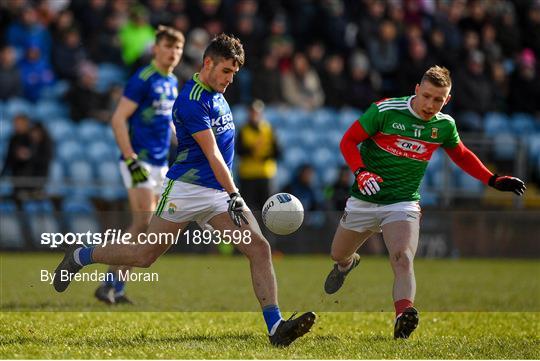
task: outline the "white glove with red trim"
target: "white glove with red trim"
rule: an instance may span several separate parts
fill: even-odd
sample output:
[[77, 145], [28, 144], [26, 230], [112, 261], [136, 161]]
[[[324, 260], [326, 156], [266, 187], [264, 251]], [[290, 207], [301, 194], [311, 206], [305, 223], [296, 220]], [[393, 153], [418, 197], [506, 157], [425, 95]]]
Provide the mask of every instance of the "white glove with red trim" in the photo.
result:
[[383, 183], [383, 179], [378, 175], [374, 173], [368, 171], [364, 168], [360, 168], [354, 172], [357, 181], [360, 192], [364, 195], [373, 195], [379, 192], [380, 188], [379, 183]]

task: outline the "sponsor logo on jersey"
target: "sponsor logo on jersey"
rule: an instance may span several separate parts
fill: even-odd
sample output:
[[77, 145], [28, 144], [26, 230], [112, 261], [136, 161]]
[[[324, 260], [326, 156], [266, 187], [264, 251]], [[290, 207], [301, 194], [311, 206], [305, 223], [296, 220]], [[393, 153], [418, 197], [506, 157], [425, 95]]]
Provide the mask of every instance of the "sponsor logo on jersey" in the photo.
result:
[[397, 139], [395, 145], [400, 148], [404, 150], [414, 152], [420, 154], [424, 154], [427, 150], [425, 146], [422, 143], [410, 140], [404, 139]]
[[392, 128], [395, 129], [399, 130], [404, 131], [406, 130], [405, 125], [404, 125], [400, 123], [395, 123], [395, 121], [392, 125]]
[[174, 99], [168, 99], [164, 98], [166, 99], [153, 100], [152, 106], [155, 110], [155, 115], [170, 115], [175, 101]]
[[440, 146], [440, 144], [418, 140], [393, 134], [387, 134], [380, 132], [371, 138], [379, 148], [383, 149], [383, 150], [396, 156], [425, 161], [429, 161], [433, 152]]
[[211, 119], [211, 125], [214, 130], [214, 133], [217, 135], [221, 134], [227, 131], [228, 130], [234, 130], [235, 126], [233, 122], [233, 117], [231, 112], [227, 113], [227, 114]]

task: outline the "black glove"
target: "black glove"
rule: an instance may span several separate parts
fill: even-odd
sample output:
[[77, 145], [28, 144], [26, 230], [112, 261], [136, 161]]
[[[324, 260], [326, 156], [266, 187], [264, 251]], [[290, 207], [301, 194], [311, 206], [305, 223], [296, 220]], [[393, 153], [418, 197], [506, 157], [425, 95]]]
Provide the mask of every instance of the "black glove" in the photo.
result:
[[140, 164], [137, 160], [138, 159], [130, 158], [125, 160], [127, 167], [131, 174], [132, 180], [132, 185], [134, 188], [137, 184], [142, 183], [147, 181], [149, 177], [149, 173], [147, 169]]
[[499, 176], [495, 174], [488, 180], [488, 185], [500, 191], [504, 191], [513, 192], [518, 195], [522, 196], [526, 188], [524, 182], [518, 178], [510, 176]]
[[228, 210], [229, 215], [235, 224], [239, 227], [241, 227], [241, 221], [248, 225], [248, 221], [243, 212], [245, 206], [245, 202], [239, 193], [234, 192], [230, 194], [230, 200], [227, 202], [229, 203]]

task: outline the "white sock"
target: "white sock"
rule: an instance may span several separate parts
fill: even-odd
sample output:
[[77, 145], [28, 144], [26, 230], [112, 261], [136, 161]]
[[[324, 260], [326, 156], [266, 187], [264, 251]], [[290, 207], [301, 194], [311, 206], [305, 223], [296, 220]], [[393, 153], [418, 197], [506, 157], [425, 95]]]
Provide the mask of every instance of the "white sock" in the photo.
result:
[[346, 267], [342, 267], [342, 266], [338, 264], [338, 270], [341, 272], [345, 272], [350, 269], [350, 268], [352, 265], [354, 261], [354, 258], [352, 258], [350, 262]]

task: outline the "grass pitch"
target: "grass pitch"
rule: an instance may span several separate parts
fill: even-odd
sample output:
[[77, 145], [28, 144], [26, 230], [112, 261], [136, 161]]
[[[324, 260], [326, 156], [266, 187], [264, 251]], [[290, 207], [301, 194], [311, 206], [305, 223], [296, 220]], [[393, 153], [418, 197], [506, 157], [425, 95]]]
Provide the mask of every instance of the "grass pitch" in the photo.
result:
[[[152, 283], [137, 282], [128, 285], [128, 291], [138, 305], [109, 307], [96, 302], [92, 296], [96, 284], [87, 282], [73, 283], [65, 294], [56, 294], [50, 285], [40, 280], [40, 269], [53, 270], [60, 258], [60, 254], [0, 254], [0, 358], [196, 358], [277, 359], [304, 358], [310, 359], [401, 358], [540, 359], [540, 283], [538, 279], [540, 264], [537, 260], [416, 260], [418, 294], [416, 304], [420, 312], [420, 325], [409, 340], [392, 340], [393, 318], [391, 295], [392, 275], [387, 259], [379, 257], [365, 257], [358, 269], [351, 273], [343, 289], [334, 296], [325, 295], [321, 287], [332, 263], [325, 257], [284, 257], [274, 261], [280, 292], [280, 302], [286, 318], [293, 311], [315, 310], [320, 317], [311, 332], [285, 350], [269, 346], [263, 321], [251, 288], [247, 261], [240, 257], [166, 255], [147, 271], [159, 273], [159, 281]], [[102, 270], [102, 266], [92, 266], [87, 271]]]

